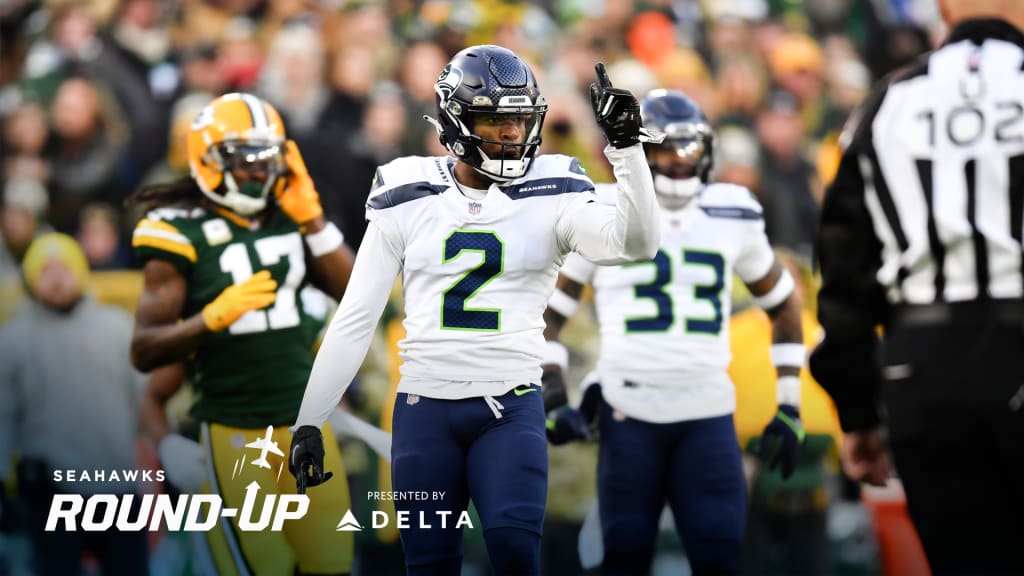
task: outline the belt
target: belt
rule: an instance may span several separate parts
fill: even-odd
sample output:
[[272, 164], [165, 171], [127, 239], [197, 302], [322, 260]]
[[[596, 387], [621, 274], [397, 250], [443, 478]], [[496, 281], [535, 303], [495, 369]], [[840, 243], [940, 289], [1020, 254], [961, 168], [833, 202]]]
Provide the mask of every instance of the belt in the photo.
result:
[[992, 323], [1008, 325], [1024, 325], [1024, 302], [1020, 299], [988, 299], [957, 302], [946, 302], [922, 305], [905, 305], [895, 308], [893, 316], [893, 324], [897, 326], [944, 326]]

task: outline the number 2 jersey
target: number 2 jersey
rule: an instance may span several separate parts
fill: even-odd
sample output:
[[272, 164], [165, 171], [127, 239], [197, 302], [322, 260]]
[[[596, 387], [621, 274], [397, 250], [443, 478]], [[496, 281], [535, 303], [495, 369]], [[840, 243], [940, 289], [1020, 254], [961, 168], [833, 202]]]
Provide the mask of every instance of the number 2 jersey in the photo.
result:
[[[574, 254], [568, 256], [561, 272], [572, 280], [593, 286], [601, 336], [600, 354], [597, 368], [604, 398], [614, 407], [633, 418], [653, 422], [670, 422], [724, 415], [735, 411], [735, 391], [726, 371], [731, 360], [728, 330], [734, 273], [749, 284], [766, 276], [775, 257], [765, 234], [761, 206], [746, 188], [727, 184], [709, 184], [680, 211], [660, 209], [661, 235], [659, 253], [650, 261], [619, 266], [597, 266]], [[600, 184], [597, 191], [601, 202], [615, 202], [614, 191]]]
[[250, 311], [223, 331], [207, 334], [188, 363], [196, 394], [191, 414], [198, 419], [243, 428], [290, 424], [296, 416], [311, 365], [315, 339], [322, 324], [309, 312], [325, 313], [322, 293], [301, 290], [306, 282], [306, 263], [302, 239], [298, 226], [280, 211], [274, 210], [259, 229], [245, 228], [211, 210], [162, 208], [150, 212], [137, 226], [133, 235], [133, 246], [140, 261], [159, 259], [173, 264], [189, 283], [181, 317], [186, 318], [199, 312], [229, 286], [243, 282], [259, 270], [269, 270], [278, 287], [275, 302], [265, 309]]
[[540, 382], [545, 308], [565, 254], [575, 249], [593, 260], [612, 263], [648, 258], [657, 245], [656, 201], [645, 157], [639, 145], [625, 150], [605, 149], [622, 187], [616, 207], [596, 202], [592, 183], [575, 158], [559, 155], [538, 155], [526, 176], [505, 184], [492, 184], [486, 192], [463, 189], [454, 179], [455, 159], [443, 157], [405, 157], [380, 167], [367, 203], [368, 230], [360, 249], [346, 294], [327, 331], [312, 372], [298, 423], [318, 425], [341, 396], [345, 385], [361, 363], [395, 277], [402, 272], [406, 337], [398, 344], [403, 362], [398, 391], [443, 399], [502, 395], [518, 385]]

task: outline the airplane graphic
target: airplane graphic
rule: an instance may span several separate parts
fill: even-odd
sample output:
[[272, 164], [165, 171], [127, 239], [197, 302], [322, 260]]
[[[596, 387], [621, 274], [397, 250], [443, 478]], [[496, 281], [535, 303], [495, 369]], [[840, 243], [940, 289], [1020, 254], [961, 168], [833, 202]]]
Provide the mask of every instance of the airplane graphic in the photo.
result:
[[268, 452], [280, 456], [284, 456], [284, 454], [279, 448], [277, 443], [272, 440], [273, 426], [267, 426], [265, 436], [245, 445], [246, 448], [253, 448], [261, 450], [260, 457], [250, 463], [254, 465], [270, 469], [271, 467], [267, 460], [267, 456]]

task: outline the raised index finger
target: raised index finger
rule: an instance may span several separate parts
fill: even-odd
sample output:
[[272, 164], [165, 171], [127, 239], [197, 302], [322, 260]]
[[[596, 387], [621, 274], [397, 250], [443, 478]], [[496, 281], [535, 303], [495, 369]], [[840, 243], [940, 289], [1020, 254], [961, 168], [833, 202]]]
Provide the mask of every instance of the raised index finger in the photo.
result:
[[601, 88], [611, 88], [612, 84], [609, 77], [604, 62], [598, 62], [595, 66], [596, 73], [597, 75], [598, 83]]

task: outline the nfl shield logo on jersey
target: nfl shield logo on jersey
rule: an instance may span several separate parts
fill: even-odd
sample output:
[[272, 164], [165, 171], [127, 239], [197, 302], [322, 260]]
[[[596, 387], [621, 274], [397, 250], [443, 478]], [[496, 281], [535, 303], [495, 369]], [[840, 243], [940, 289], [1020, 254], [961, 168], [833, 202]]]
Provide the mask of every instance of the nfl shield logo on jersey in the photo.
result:
[[481, 210], [482, 204], [475, 202], [469, 202], [468, 206], [468, 210], [471, 215], [479, 215]]

